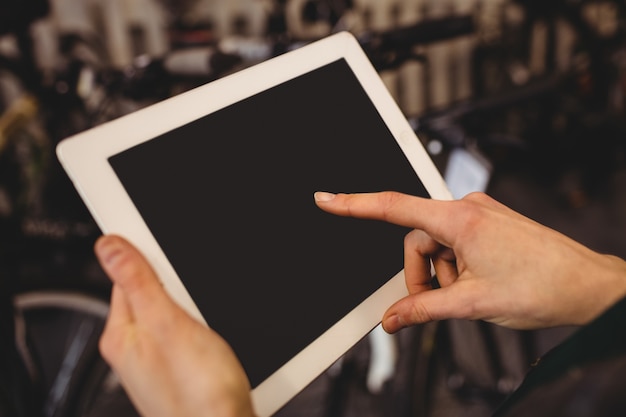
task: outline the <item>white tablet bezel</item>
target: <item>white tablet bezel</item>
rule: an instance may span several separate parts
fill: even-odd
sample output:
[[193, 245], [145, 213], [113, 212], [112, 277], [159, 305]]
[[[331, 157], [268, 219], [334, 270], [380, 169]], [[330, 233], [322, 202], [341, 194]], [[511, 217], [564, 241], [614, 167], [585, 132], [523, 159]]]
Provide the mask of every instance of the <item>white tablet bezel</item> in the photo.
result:
[[[381, 116], [431, 197], [437, 199], [452, 199], [443, 179], [403, 114], [353, 35], [348, 32], [341, 32], [184, 93], [63, 140], [57, 147], [58, 158], [103, 233], [122, 235], [139, 248], [153, 265], [171, 296], [195, 318], [205, 323], [198, 309], [109, 164], [109, 157], [295, 77], [342, 58], [347, 62]], [[377, 325], [387, 307], [406, 294], [403, 272], [399, 273], [272, 375], [252, 390], [253, 402], [259, 417], [271, 416]]]

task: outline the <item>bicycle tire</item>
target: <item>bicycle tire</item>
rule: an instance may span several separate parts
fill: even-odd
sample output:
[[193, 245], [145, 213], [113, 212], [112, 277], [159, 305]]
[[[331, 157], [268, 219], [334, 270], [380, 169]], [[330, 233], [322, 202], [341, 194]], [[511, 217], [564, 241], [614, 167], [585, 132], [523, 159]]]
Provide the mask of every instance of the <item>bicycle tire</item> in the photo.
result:
[[[136, 414], [121, 385], [99, 353], [98, 342], [108, 314], [109, 307], [108, 300], [102, 295], [72, 290], [44, 289], [15, 294], [14, 299], [17, 342], [18, 348], [35, 383], [39, 386], [44, 397], [41, 415], [45, 417], [81, 417], [94, 416], [95, 409], [110, 416], [114, 407], [118, 416], [132, 416]], [[108, 401], [112, 393], [116, 394], [117, 402]], [[127, 412], [119, 413], [119, 404], [123, 404]]]

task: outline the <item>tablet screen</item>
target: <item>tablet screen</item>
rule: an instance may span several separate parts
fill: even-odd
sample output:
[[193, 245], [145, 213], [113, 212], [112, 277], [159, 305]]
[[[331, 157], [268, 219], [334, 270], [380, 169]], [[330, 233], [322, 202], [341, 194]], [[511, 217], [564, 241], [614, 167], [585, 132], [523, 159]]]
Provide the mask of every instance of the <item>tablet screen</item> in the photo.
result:
[[110, 157], [109, 162], [209, 326], [216, 330], [231, 344], [249, 377], [252, 389], [364, 300], [403, 268], [403, 240], [407, 229], [385, 223], [334, 216], [319, 209], [312, 200], [314, 191], [357, 192], [392, 190], [428, 197], [426, 190], [347, 63], [341, 59], [283, 83]]

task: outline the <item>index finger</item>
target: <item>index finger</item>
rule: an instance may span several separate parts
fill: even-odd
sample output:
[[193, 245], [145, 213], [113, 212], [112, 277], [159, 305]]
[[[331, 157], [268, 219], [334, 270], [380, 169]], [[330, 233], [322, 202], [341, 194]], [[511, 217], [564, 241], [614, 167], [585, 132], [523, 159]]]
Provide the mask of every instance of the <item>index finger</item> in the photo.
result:
[[450, 201], [444, 201], [418, 197], [392, 191], [385, 191], [374, 193], [340, 194], [334, 194], [326, 192], [316, 192], [314, 196], [316, 204], [322, 209], [330, 213], [343, 216], [367, 219], [380, 220], [406, 227], [423, 230], [446, 246], [452, 246], [457, 231], [455, 223], [459, 221], [459, 208]]

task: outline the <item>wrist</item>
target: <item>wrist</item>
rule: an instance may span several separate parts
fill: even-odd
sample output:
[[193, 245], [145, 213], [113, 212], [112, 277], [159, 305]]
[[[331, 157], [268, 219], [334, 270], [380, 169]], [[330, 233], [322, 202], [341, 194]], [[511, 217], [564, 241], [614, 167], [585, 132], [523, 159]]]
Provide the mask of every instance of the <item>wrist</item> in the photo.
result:
[[587, 324], [595, 319], [626, 296], [626, 261], [616, 256], [610, 255], [598, 255], [601, 257], [600, 264], [604, 267], [595, 269], [593, 274], [589, 277], [594, 287], [590, 289], [585, 303], [581, 306], [579, 321], [575, 324], [583, 325]]

